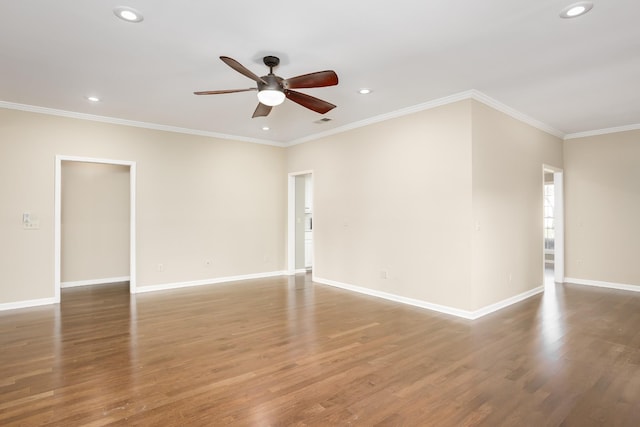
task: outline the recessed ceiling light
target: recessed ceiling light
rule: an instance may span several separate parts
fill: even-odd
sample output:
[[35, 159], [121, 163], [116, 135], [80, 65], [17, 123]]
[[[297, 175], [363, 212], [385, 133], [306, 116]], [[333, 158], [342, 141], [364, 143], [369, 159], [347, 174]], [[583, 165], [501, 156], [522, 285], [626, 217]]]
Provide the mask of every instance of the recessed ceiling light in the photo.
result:
[[262, 127], [262, 130], [267, 131], [271, 129], [267, 126], [263, 126], [265, 127]]
[[574, 3], [566, 7], [561, 11], [560, 16], [562, 18], [574, 18], [582, 15], [590, 11], [593, 7], [593, 3], [584, 1], [582, 2]]
[[358, 93], [363, 94], [370, 94], [372, 92], [371, 89], [367, 88], [363, 88], [359, 90]]
[[137, 23], [143, 21], [144, 18], [140, 12], [132, 8], [124, 6], [119, 6], [113, 10], [115, 15], [119, 18], [125, 21], [130, 22]]
[[101, 99], [96, 96], [87, 96], [86, 99], [91, 102], [99, 102], [100, 100]]

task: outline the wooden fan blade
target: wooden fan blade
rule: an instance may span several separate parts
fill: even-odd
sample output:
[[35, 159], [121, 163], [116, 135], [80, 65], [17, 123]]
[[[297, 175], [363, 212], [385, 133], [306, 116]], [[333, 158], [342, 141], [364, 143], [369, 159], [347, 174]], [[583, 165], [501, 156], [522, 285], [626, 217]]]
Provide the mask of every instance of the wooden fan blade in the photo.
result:
[[264, 80], [252, 72], [237, 61], [229, 57], [224, 56], [220, 56], [220, 59], [226, 64], [238, 72], [255, 81], [267, 84]]
[[338, 84], [338, 76], [333, 70], [327, 70], [298, 76], [284, 80], [283, 84], [285, 88], [295, 89], [302, 88], [311, 88], [331, 86]]
[[285, 90], [285, 94], [287, 98], [296, 103], [321, 114], [324, 114], [336, 107], [336, 105], [327, 102], [309, 95], [300, 92], [289, 90]]
[[224, 94], [240, 92], [253, 91], [257, 90], [257, 88], [250, 88], [248, 89], [241, 89], [225, 90], [203, 91], [194, 92], [195, 95], [205, 95]]
[[256, 109], [253, 114], [252, 118], [261, 117], [267, 116], [271, 111], [273, 107], [260, 103], [259, 103]]

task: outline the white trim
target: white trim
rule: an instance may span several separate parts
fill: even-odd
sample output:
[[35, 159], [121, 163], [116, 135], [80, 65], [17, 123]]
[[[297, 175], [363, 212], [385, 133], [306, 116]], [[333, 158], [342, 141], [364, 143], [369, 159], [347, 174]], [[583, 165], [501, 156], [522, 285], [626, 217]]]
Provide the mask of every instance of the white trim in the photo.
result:
[[540, 130], [562, 139], [565, 135], [564, 133], [550, 126], [527, 115], [492, 98], [477, 90], [471, 90], [471, 98], [495, 109], [513, 118]]
[[473, 99], [491, 107], [513, 118], [559, 138], [564, 138], [564, 133], [544, 123], [522, 113], [490, 97], [479, 91], [473, 89], [468, 91], [462, 92], [416, 105], [380, 115], [369, 118], [319, 133], [296, 139], [284, 145], [288, 147], [308, 142], [332, 135], [344, 132], [376, 123], [430, 109], [450, 104], [468, 99]]
[[54, 197], [54, 298], [56, 303], [60, 303], [61, 276], [61, 202], [62, 186], [61, 173], [63, 161], [69, 161], [129, 166], [130, 196], [130, 235], [129, 244], [130, 248], [129, 273], [129, 285], [130, 293], [136, 293], [136, 285], [137, 281], [136, 264], [136, 197], [137, 170], [135, 161], [129, 161], [99, 158], [73, 156], [59, 155], [55, 155]]
[[[553, 173], [554, 197], [554, 232], [555, 236], [554, 243], [554, 258], [553, 262], [554, 266], [554, 282], [559, 283], [564, 282], [565, 258], [565, 232], [564, 197], [564, 174], [563, 169], [545, 164], [543, 164], [543, 187], [544, 185], [544, 173]], [[543, 272], [547, 262], [544, 260], [544, 243], [543, 246]]]
[[577, 285], [590, 286], [611, 289], [636, 292], [640, 292], [640, 285], [627, 284], [623, 284], [610, 282], [591, 280], [566, 277], [565, 279], [565, 283], [569, 283]]
[[69, 288], [74, 287], [89, 286], [114, 283], [126, 282], [130, 280], [130, 276], [124, 276], [122, 277], [118, 277], [97, 279], [76, 281], [61, 282], [61, 288]]
[[421, 300], [406, 297], [362, 287], [339, 282], [314, 276], [313, 279], [314, 282], [331, 286], [367, 295], [422, 308], [463, 318], [469, 320], [474, 320], [524, 300], [542, 292], [545, 288], [541, 286], [474, 311], [468, 311], [438, 304], [431, 303]]
[[307, 268], [296, 269], [295, 272], [296, 274], [305, 273], [308, 271], [311, 271], [311, 267]]
[[288, 275], [295, 275], [295, 174], [290, 173], [288, 176], [288, 193], [287, 216], [287, 267]]
[[401, 109], [358, 121], [322, 132], [293, 140], [286, 144], [287, 147], [293, 146], [351, 130], [367, 126], [376, 123], [400, 117], [422, 111], [457, 102], [463, 100], [472, 98], [472, 91], [467, 91], [456, 94]]
[[46, 305], [51, 305], [57, 302], [55, 298], [44, 298], [42, 299], [30, 300], [26, 300], [8, 303], [4, 303], [0, 304], [0, 311], [10, 310], [41, 306]]
[[522, 113], [492, 98], [477, 90], [473, 89], [448, 96], [359, 121], [323, 132], [284, 142], [261, 139], [179, 127], [88, 114], [56, 109], [2, 101], [0, 101], [0, 108], [16, 110], [112, 124], [185, 134], [246, 142], [279, 147], [288, 147], [300, 144], [394, 118], [468, 99], [474, 99], [483, 103], [516, 119], [565, 140], [608, 134], [640, 129], [640, 124], [635, 124], [589, 131], [566, 134], [544, 123]]
[[472, 312], [442, 305], [430, 303], [422, 300], [414, 299], [371, 289], [362, 287], [339, 282], [314, 276], [313, 280], [314, 282], [339, 288], [392, 301], [422, 308], [471, 320], [473, 315]]
[[136, 226], [137, 212], [137, 166], [136, 162], [131, 162], [130, 167], [130, 252], [129, 275], [130, 275], [129, 284], [130, 294], [136, 294], [137, 278], [137, 230]]
[[283, 276], [288, 273], [284, 271], [275, 271], [273, 272], [268, 272], [251, 274], [234, 276], [223, 277], [207, 279], [193, 281], [179, 282], [161, 284], [157, 285], [141, 286], [137, 287], [137, 293], [142, 293], [176, 289], [191, 287], [210, 285], [238, 281]]
[[[295, 213], [295, 177], [297, 176], [310, 174], [314, 178], [314, 174], [313, 170], [305, 170], [301, 171], [288, 173], [288, 183], [287, 228], [288, 233], [287, 236], [287, 275], [293, 275], [296, 273], [295, 262], [295, 228], [296, 224]], [[315, 191], [312, 192], [315, 198]], [[315, 180], [313, 184], [315, 185]]]
[[60, 156], [56, 156], [55, 160], [54, 183], [54, 297], [55, 303], [60, 303], [61, 299], [61, 215], [61, 175], [62, 159]]
[[636, 130], [640, 130], [640, 124], [633, 124], [631, 125], [622, 126], [616, 127], [606, 128], [602, 129], [575, 133], [565, 135], [564, 140], [589, 137], [615, 133]]
[[89, 114], [36, 106], [0, 101], [0, 108], [4, 108], [29, 112], [51, 115], [91, 121], [120, 125], [170, 132], [217, 138], [221, 139], [234, 140], [272, 146], [283, 147], [284, 143], [273, 141], [232, 135], [214, 132], [197, 130], [179, 127], [123, 119]]
[[57, 155], [56, 158], [58, 158], [62, 161], [70, 161], [91, 163], [106, 164], [116, 165], [123, 166], [132, 166], [136, 162], [112, 159], [102, 158], [85, 157], [79, 156]]
[[527, 299], [538, 294], [542, 293], [544, 290], [544, 286], [540, 286], [524, 292], [514, 296], [484, 307], [473, 312], [473, 319], [479, 318], [517, 303]]

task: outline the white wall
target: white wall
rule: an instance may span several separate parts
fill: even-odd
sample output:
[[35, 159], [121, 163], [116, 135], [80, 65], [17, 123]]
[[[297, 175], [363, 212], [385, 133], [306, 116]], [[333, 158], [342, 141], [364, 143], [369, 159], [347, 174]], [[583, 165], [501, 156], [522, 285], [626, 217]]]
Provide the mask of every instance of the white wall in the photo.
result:
[[[314, 170], [314, 221], [315, 277], [459, 309], [472, 311], [542, 285], [542, 163], [562, 168], [562, 141], [473, 100], [465, 100], [371, 125], [287, 149], [8, 110], [0, 110], [0, 166], [3, 203], [0, 207], [0, 228], [3, 238], [0, 266], [7, 280], [0, 289], [0, 303], [51, 297], [53, 293], [53, 197], [54, 159], [56, 154], [136, 161], [138, 173], [137, 252], [138, 289], [150, 286], [284, 270], [287, 172]], [[21, 230], [21, 212], [28, 210], [39, 216], [41, 228], [36, 231]]]
[[[471, 210], [471, 102], [467, 100], [379, 123], [289, 148], [287, 162], [287, 171], [314, 170], [314, 276], [321, 278], [439, 304], [466, 309], [470, 307], [470, 267], [471, 255], [470, 236]], [[381, 271], [388, 271], [388, 279], [381, 278]]]
[[568, 140], [564, 142], [565, 175], [565, 188], [566, 248], [565, 275], [569, 278], [635, 286], [640, 288], [640, 269], [638, 263], [640, 249], [640, 130]]
[[[313, 275], [321, 279], [466, 311], [474, 311], [543, 286], [542, 164], [562, 167], [562, 141], [474, 100], [467, 100], [379, 123], [291, 148], [288, 152], [288, 171], [314, 169], [315, 262]], [[381, 278], [382, 271], [388, 272], [388, 279]]]
[[63, 162], [61, 174], [62, 179], [61, 220], [61, 282], [72, 282], [111, 278], [129, 277], [130, 217], [130, 178], [129, 167], [116, 165], [78, 162]]
[[504, 114], [479, 102], [473, 101], [473, 228], [472, 239], [473, 255], [472, 270], [473, 308], [477, 309], [539, 287], [543, 285], [543, 164], [561, 168], [563, 163], [561, 140]]
[[[0, 269], [2, 276], [0, 287], [0, 304], [54, 297], [54, 178], [55, 156], [61, 155], [137, 161], [137, 254], [138, 290], [147, 286], [284, 270], [286, 193], [285, 150], [277, 147], [167, 132], [5, 109], [0, 109], [0, 193], [2, 200], [0, 207]], [[22, 230], [21, 214], [28, 210], [40, 218], [40, 230]], [[158, 264], [163, 264], [163, 271], [158, 271]]]

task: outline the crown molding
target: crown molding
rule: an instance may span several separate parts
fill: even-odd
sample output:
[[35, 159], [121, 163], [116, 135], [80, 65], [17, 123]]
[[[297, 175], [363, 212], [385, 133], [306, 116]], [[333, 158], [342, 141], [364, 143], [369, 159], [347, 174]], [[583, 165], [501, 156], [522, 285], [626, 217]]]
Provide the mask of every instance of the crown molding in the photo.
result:
[[450, 104], [467, 99], [472, 99], [482, 103], [513, 118], [559, 138], [563, 139], [566, 134], [542, 122], [532, 118], [494, 99], [479, 91], [471, 90], [462, 92], [402, 109], [376, 116], [323, 132], [297, 139], [284, 145], [288, 147], [308, 142], [329, 136], [391, 119], [396, 118]]
[[565, 133], [550, 126], [500, 102], [477, 90], [471, 90], [471, 98], [497, 110], [513, 118], [561, 139], [565, 138]]
[[472, 99], [482, 103], [513, 118], [552, 135], [565, 140], [581, 138], [635, 130], [640, 130], [640, 124], [635, 124], [576, 133], [566, 134], [550, 126], [500, 102], [477, 90], [474, 89], [462, 92], [355, 122], [323, 132], [314, 134], [287, 142], [282, 142], [185, 128], [89, 114], [9, 102], [0, 100], [0, 108], [10, 109], [77, 119], [177, 133], [260, 144], [284, 148], [316, 140], [380, 122], [431, 109], [468, 99]]
[[636, 130], [640, 130], [640, 124], [634, 124], [630, 125], [615, 127], [589, 131], [567, 134], [564, 138], [565, 140], [581, 138], [596, 136], [615, 133]]
[[239, 141], [279, 147], [285, 147], [286, 144], [274, 141], [219, 133], [165, 125], [130, 120], [89, 114], [29, 105], [9, 102], [4, 101], [0, 101], [0, 108], [10, 109], [57, 116], [120, 125], [170, 132], [193, 135], [222, 139]]
[[342, 126], [319, 133], [296, 139], [291, 141], [284, 146], [288, 147], [312, 141], [351, 130], [367, 126], [376, 123], [404, 116], [418, 112], [457, 102], [466, 99], [470, 99], [472, 95], [472, 91], [466, 91], [460, 93], [419, 104], [387, 113], [365, 119]]

